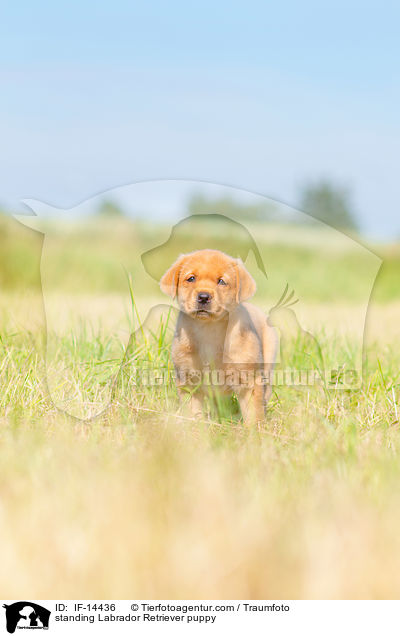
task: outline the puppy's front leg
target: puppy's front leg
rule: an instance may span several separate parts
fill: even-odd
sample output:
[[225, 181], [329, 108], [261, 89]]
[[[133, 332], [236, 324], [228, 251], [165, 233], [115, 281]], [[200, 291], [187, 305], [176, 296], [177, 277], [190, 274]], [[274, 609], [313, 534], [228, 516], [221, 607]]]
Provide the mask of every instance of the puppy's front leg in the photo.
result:
[[263, 390], [262, 386], [257, 385], [252, 387], [241, 387], [237, 392], [237, 394], [240, 406], [244, 424], [250, 426], [259, 422], [263, 422], [265, 417], [264, 408]]
[[179, 390], [179, 394], [181, 402], [187, 409], [191, 416], [196, 417], [201, 417], [203, 414], [203, 396], [200, 390], [195, 391], [191, 394], [187, 391]]

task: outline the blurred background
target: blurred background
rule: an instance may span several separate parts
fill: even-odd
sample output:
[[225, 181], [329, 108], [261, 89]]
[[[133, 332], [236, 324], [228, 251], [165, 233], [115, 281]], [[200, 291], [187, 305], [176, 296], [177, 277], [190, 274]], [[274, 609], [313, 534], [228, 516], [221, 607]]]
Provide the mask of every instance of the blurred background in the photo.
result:
[[[2, 95], [0, 102], [0, 197], [4, 209], [22, 210], [20, 200], [29, 196], [62, 208], [71, 208], [87, 198], [119, 185], [151, 179], [195, 179], [250, 190], [313, 213], [322, 194], [338, 202], [338, 218], [374, 239], [393, 240], [399, 236], [397, 160], [399, 136], [398, 105], [399, 100], [398, 33], [400, 6], [394, 2], [329, 1], [322, 4], [314, 0], [273, 2], [204, 2], [199, 4], [176, 2], [131, 3], [125, 0], [90, 2], [37, 0], [35, 4], [24, 1], [2, 5], [0, 17], [0, 72]], [[171, 215], [169, 201], [165, 202], [164, 215]], [[128, 214], [139, 214], [139, 210], [124, 210]]]
[[[250, 224], [281, 223], [283, 203], [309, 214], [360, 240], [385, 260], [380, 298], [396, 297], [400, 258], [397, 241], [400, 234], [396, 158], [399, 136], [398, 108], [399, 84], [397, 28], [400, 7], [394, 3], [328, 2], [238, 3], [213, 3], [185, 6], [181, 2], [134, 4], [125, 1], [88, 3], [39, 1], [33, 5], [25, 1], [2, 6], [0, 24], [0, 74], [2, 89], [0, 104], [0, 282], [3, 288], [39, 285], [38, 265], [42, 238], [18, 226], [9, 213], [30, 214], [22, 201], [30, 197], [50, 204], [43, 214], [75, 223], [89, 217], [92, 231], [95, 224], [100, 250], [107, 239], [109, 256], [120, 251], [120, 241], [110, 244], [110, 226], [130, 226], [118, 236], [137, 236], [136, 248], [147, 249], [145, 223], [168, 226], [189, 214], [216, 212]], [[188, 180], [191, 184], [184, 192], [180, 184], [178, 197], [171, 188], [161, 197], [133, 203], [120, 185], [162, 179]], [[269, 203], [262, 207], [234, 190], [226, 198], [207, 188], [206, 183], [223, 184], [267, 196]], [[83, 235], [88, 264], [74, 284], [92, 284], [89, 263], [97, 263], [96, 241], [88, 243]], [[115, 289], [116, 281], [109, 275], [101, 277], [103, 289]]]

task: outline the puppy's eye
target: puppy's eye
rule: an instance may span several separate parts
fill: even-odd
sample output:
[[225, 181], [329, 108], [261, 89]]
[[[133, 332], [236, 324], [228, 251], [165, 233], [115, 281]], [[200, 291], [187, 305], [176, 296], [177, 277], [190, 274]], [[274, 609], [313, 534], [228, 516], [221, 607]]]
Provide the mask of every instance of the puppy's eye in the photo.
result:
[[186, 279], [188, 283], [189, 282], [194, 282], [195, 280], [195, 276], [191, 275], [190, 277]]
[[221, 278], [219, 278], [217, 282], [219, 286], [220, 285], [226, 285], [227, 283]]

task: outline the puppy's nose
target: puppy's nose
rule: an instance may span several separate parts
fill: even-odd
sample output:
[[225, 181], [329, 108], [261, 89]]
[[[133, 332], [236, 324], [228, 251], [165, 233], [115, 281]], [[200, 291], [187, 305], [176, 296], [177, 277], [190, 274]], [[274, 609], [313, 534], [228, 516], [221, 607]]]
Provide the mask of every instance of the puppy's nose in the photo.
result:
[[210, 302], [211, 298], [211, 296], [209, 293], [205, 292], [199, 292], [197, 298], [199, 304], [204, 305]]

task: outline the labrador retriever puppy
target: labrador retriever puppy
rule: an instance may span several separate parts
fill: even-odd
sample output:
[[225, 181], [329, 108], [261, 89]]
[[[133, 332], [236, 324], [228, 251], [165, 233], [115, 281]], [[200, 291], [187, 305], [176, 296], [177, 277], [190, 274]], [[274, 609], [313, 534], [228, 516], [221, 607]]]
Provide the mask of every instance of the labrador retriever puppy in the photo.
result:
[[273, 327], [269, 326], [266, 315], [257, 307], [245, 301], [256, 292], [256, 284], [240, 259], [236, 259], [218, 250], [204, 249], [180, 256], [161, 279], [160, 286], [162, 291], [178, 301], [180, 311], [178, 317], [171, 350], [178, 390], [182, 398], [189, 390], [191, 412], [196, 415], [202, 412], [204, 397], [210, 390], [230, 394], [235, 393], [238, 398], [244, 422], [248, 424], [264, 420], [264, 410], [271, 393], [271, 376], [277, 348], [277, 336]]

